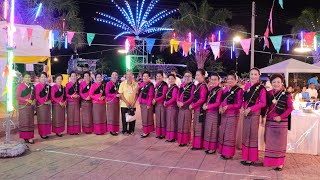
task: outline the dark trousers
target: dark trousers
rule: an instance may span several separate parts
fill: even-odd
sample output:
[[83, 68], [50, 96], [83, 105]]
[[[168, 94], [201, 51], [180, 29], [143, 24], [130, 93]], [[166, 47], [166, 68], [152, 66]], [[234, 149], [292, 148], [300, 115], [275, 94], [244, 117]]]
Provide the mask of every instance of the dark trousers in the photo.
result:
[[[135, 128], [135, 125], [136, 121], [128, 122], [130, 123], [126, 122], [126, 113], [128, 112], [128, 108], [125, 108], [121, 107], [122, 124], [122, 129], [123, 127], [122, 133], [126, 133], [124, 132], [130, 133], [134, 132]], [[127, 129], [128, 123], [129, 125], [129, 132]], [[136, 108], [134, 108], [134, 111], [136, 111]]]

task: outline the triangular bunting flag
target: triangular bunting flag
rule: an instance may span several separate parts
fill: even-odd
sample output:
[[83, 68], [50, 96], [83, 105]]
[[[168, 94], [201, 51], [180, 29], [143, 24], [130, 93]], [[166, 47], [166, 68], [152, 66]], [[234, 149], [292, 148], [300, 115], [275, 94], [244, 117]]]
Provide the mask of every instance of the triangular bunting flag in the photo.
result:
[[9, 74], [9, 67], [7, 65], [4, 70], [2, 75], [4, 76], [2, 77], [7, 77]]
[[68, 30], [67, 35], [68, 43], [71, 44], [72, 42], [72, 40], [74, 36], [75, 32], [69, 32]]
[[180, 42], [180, 41], [173, 39], [170, 40], [170, 45], [172, 45], [176, 53], [177, 51], [178, 53], [178, 49]]
[[44, 40], [47, 40], [49, 36], [49, 32], [51, 31], [48, 30], [44, 30]]
[[306, 42], [306, 45], [309, 47], [311, 47], [314, 41], [314, 37], [316, 33], [317, 32], [307, 32], [309, 33], [304, 33], [304, 35], [303, 35]]
[[58, 30], [52, 30], [53, 36], [53, 47], [55, 45], [55, 41], [58, 41], [60, 31]]
[[95, 34], [93, 33], [87, 33], [87, 41], [89, 45], [90, 47], [95, 36]]
[[284, 9], [283, 4], [283, 0], [279, 0], [279, 3], [282, 9]]
[[3, 92], [2, 91], [2, 96], [6, 95], [8, 91], [8, 90], [7, 86]]
[[215, 58], [215, 60], [220, 57], [220, 42], [209, 42], [209, 44], [211, 48]]
[[265, 40], [264, 44], [264, 48], [267, 47], [269, 48], [269, 43], [268, 39], [269, 35], [269, 28], [268, 26], [264, 34], [264, 42]]
[[135, 37], [131, 36], [127, 37], [127, 38], [129, 42], [130, 48], [130, 50], [134, 50], [135, 46]]
[[270, 39], [274, 47], [279, 54], [279, 52], [281, 47], [282, 41], [282, 36], [281, 35], [279, 36], [270, 36]]
[[146, 41], [147, 47], [147, 51], [150, 55], [151, 53], [151, 52], [155, 43], [155, 39], [153, 38], [147, 38]]
[[248, 54], [249, 56], [249, 52], [251, 43], [251, 38], [247, 38], [249, 39], [242, 39], [241, 38], [240, 43], [243, 49], [247, 56]]
[[28, 41], [30, 41], [32, 36], [33, 29], [31, 28], [27, 28]]
[[188, 54], [192, 44], [191, 42], [184, 42], [186, 41], [182, 42], [181, 43], [184, 54], [185, 57], [189, 55]]

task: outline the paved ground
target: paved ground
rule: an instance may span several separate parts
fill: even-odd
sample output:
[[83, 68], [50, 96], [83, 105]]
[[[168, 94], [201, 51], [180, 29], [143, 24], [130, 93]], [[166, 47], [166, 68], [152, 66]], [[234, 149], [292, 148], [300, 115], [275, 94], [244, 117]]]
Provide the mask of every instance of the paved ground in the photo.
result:
[[[32, 179], [69, 179], [67, 180], [79, 179], [83, 180], [88, 179], [100, 180], [101, 179], [121, 179], [126, 180], [137, 179], [142, 180], [146, 179], [159, 180], [166, 179], [170, 180], [187, 179], [229, 180], [234, 179], [304, 179], [308, 180], [315, 179], [320, 179], [320, 156], [289, 154], [288, 153], [284, 171], [280, 172], [276, 172], [267, 167], [257, 166], [245, 167], [240, 165], [241, 153], [239, 150], [233, 160], [223, 161], [218, 154], [214, 155], [207, 155], [202, 151], [191, 151], [190, 146], [186, 147], [178, 147], [177, 143], [167, 143], [162, 140], [157, 140], [153, 133], [150, 138], [142, 139], [139, 136], [141, 130], [140, 123], [138, 123], [135, 136], [125, 136], [121, 135], [114, 137], [108, 134], [103, 136], [89, 135], [82, 134], [78, 136], [74, 136], [66, 135], [61, 138], [53, 136], [48, 140], [43, 140], [36, 136], [36, 144], [29, 146], [30, 150], [22, 157], [6, 159], [0, 159], [0, 180], [6, 180], [21, 179], [25, 180]], [[2, 126], [3, 119], [0, 119], [0, 141], [4, 141], [4, 130]], [[13, 131], [13, 135], [12, 139], [18, 140], [18, 136], [17, 131]], [[261, 151], [260, 156], [260, 161], [262, 162], [263, 153]]]

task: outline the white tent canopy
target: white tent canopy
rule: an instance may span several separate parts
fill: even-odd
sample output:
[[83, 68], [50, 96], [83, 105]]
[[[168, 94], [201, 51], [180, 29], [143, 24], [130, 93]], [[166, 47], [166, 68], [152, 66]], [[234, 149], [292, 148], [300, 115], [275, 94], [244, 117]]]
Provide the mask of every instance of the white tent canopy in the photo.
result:
[[289, 79], [289, 73], [320, 73], [320, 67], [306, 63], [300, 61], [292, 58], [289, 59], [276, 64], [260, 69], [260, 72], [263, 73], [280, 73], [285, 75], [286, 84], [288, 87]]

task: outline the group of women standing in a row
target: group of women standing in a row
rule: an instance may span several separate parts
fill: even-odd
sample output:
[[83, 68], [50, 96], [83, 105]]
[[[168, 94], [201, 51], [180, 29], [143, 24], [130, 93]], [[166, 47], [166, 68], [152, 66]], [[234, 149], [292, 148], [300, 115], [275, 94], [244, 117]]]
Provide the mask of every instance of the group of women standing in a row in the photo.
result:
[[[224, 90], [220, 86], [220, 76], [214, 73], [210, 77], [210, 85], [208, 88], [205, 78], [205, 70], [199, 69], [196, 73], [196, 79], [199, 83], [196, 86], [192, 81], [192, 74], [187, 70], [184, 74], [184, 82], [179, 88], [175, 83], [175, 76], [171, 74], [168, 76], [169, 80], [169, 84], [163, 81], [163, 76], [162, 72], [157, 73], [157, 82], [154, 90], [150, 84], [151, 88], [147, 88], [149, 75], [147, 72], [143, 74], [144, 84], [140, 86], [143, 94], [148, 94], [145, 97], [147, 104], [141, 106], [142, 112], [142, 120], [144, 133], [141, 137], [146, 137], [153, 131], [151, 123], [153, 122], [152, 116], [151, 103], [155, 105], [156, 123], [156, 137], [161, 139], [166, 138], [166, 142], [173, 142], [177, 140], [179, 146], [186, 146], [189, 142], [192, 139], [192, 150], [198, 150], [205, 149], [206, 154], [214, 154], [217, 150], [225, 160], [232, 158], [235, 154], [236, 150], [236, 134], [240, 111], [245, 115], [243, 122], [242, 159], [241, 164], [248, 166], [253, 164], [259, 160], [258, 151], [258, 132], [260, 120], [260, 116], [266, 117], [266, 130], [265, 134], [266, 144], [264, 163], [265, 166], [274, 166], [276, 171], [281, 171], [284, 164], [287, 140], [287, 131], [290, 124], [290, 114], [293, 109], [291, 96], [288, 95], [283, 86], [283, 76], [279, 74], [275, 74], [270, 78], [274, 90], [267, 92], [265, 88], [260, 82], [260, 71], [256, 68], [250, 69], [250, 82], [246, 84], [243, 90], [237, 84], [238, 76], [233, 72], [229, 73], [227, 80], [228, 85]], [[193, 139], [191, 137], [191, 126], [193, 116]], [[265, 123], [263, 119], [261, 123], [264, 127]]]
[[[156, 131], [156, 138], [162, 139], [166, 138], [167, 143], [177, 141], [180, 146], [185, 146], [192, 140], [192, 150], [198, 150], [205, 149], [206, 154], [212, 154], [218, 151], [223, 159], [231, 159], [235, 154], [236, 132], [241, 109], [245, 116], [243, 121], [242, 158], [241, 164], [249, 166], [258, 161], [258, 134], [260, 115], [266, 116], [266, 130], [265, 134], [266, 144], [264, 166], [276, 166], [275, 170], [282, 170], [285, 157], [287, 132], [290, 122], [290, 114], [293, 109], [291, 96], [286, 93], [283, 87], [283, 75], [275, 74], [270, 79], [274, 90], [267, 92], [264, 86], [260, 84], [260, 70], [254, 67], [250, 72], [250, 82], [246, 84], [244, 90], [237, 86], [237, 75], [232, 71], [227, 78], [228, 85], [224, 90], [219, 86], [220, 78], [218, 74], [211, 74], [210, 79], [211, 86], [207, 86], [205, 79], [205, 70], [199, 69], [196, 73], [197, 86], [192, 81], [192, 74], [189, 70], [184, 73], [184, 82], [179, 88], [175, 82], [176, 77], [172, 73], [168, 77], [168, 84], [164, 81], [162, 72], [157, 73], [156, 78], [157, 82], [155, 86], [150, 82], [150, 72], [143, 72], [143, 82], [139, 84], [135, 95], [132, 99], [140, 103], [143, 132], [140, 138], [147, 138], [151, 132]], [[24, 82], [17, 87], [17, 98], [19, 102], [19, 119], [20, 137], [28, 143], [33, 143], [33, 107], [36, 103], [39, 133], [42, 138], [47, 138], [51, 131], [51, 103], [52, 105], [52, 131], [61, 137], [65, 127], [65, 106], [67, 111], [67, 134], [76, 135], [80, 133], [82, 123], [82, 131], [86, 133], [93, 132], [98, 135], [103, 134], [108, 131], [113, 135], [117, 135], [119, 131], [119, 122], [120, 108], [119, 101], [129, 104], [123, 95], [124, 90], [119, 91], [118, 73], [113, 71], [111, 81], [104, 85], [101, 74], [96, 74], [96, 82], [92, 83], [89, 72], [84, 74], [84, 81], [78, 85], [75, 72], [70, 74], [70, 81], [65, 88], [61, 85], [62, 75], [55, 75], [55, 84], [51, 87], [45, 83], [47, 76], [44, 72], [40, 74], [40, 82], [34, 87], [30, 82], [30, 75], [24, 75]], [[192, 116], [193, 118], [193, 139], [191, 135], [191, 130]], [[156, 129], [154, 129], [154, 115], [155, 110], [156, 124]], [[81, 100], [81, 114], [82, 118], [80, 118], [80, 98]], [[109, 104], [106, 112], [105, 103]]]

